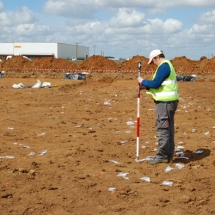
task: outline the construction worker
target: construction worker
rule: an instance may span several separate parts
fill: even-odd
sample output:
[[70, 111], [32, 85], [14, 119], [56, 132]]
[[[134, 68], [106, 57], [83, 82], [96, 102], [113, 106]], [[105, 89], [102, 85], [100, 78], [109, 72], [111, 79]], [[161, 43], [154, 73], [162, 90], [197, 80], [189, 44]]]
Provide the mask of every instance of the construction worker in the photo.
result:
[[175, 70], [172, 64], [169, 60], [166, 60], [163, 51], [156, 49], [151, 52], [149, 56], [149, 60], [148, 64], [154, 63], [157, 67], [157, 68], [153, 76], [152, 80], [145, 80], [141, 77], [137, 77], [137, 81], [140, 86], [140, 89], [147, 89], [146, 93], [151, 95], [154, 100], [156, 108], [155, 107], [156, 121], [156, 132], [159, 139], [158, 143], [159, 149], [155, 157], [147, 162], [150, 164], [167, 163], [172, 161], [174, 154], [174, 150], [175, 146], [174, 141], [174, 117], [178, 104], [179, 95], [178, 92], [178, 87]]

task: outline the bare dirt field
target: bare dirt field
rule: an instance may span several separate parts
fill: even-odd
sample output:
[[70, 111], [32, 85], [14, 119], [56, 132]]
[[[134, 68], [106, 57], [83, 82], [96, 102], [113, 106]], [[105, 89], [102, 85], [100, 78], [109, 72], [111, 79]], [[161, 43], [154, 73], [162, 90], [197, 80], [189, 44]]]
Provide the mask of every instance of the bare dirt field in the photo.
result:
[[[180, 95], [179, 106], [175, 118], [175, 145], [184, 153], [184, 157], [180, 158], [180, 154], [175, 154], [173, 162], [168, 164], [148, 165], [146, 159], [142, 162], [136, 162], [136, 120], [137, 108], [136, 73], [122, 74], [109, 73], [101, 74], [88, 74], [86, 81], [62, 79], [64, 78], [45, 74], [40, 76], [36, 73], [34, 77], [10, 77], [0, 78], [1, 100], [0, 129], [1, 140], [0, 155], [0, 215], [88, 215], [100, 214], [109, 215], [150, 215], [159, 214], [163, 215], [210, 214], [215, 214], [214, 202], [215, 180], [215, 128], [214, 111], [215, 84], [213, 75], [197, 76], [196, 82], [179, 82], [179, 91]], [[140, 160], [155, 155], [157, 147], [155, 133], [154, 103], [151, 97], [142, 90], [141, 95]], [[50, 82], [53, 87], [36, 89], [29, 88], [21, 89], [13, 89], [11, 85], [21, 83], [27, 86], [33, 86], [38, 79], [42, 82]], [[162, 185], [166, 180], [168, 185]]]
[[[136, 138], [136, 80], [81, 81], [54, 79], [50, 80], [45, 79], [40, 81], [49, 81], [57, 87], [41, 89], [11, 89], [12, 84], [21, 82], [26, 85], [34, 85], [37, 79], [28, 79], [7, 78], [0, 79], [1, 93], [1, 141], [0, 156], [4, 156], [0, 162], [1, 199], [0, 204], [1, 214], [11, 214], [15, 215], [28, 214], [137, 214], [215, 214], [214, 203], [214, 177], [215, 163], [214, 150], [215, 146], [214, 127], [214, 103], [213, 99], [215, 92], [214, 82], [207, 80], [203, 82], [179, 82], [180, 92], [180, 104], [175, 118], [176, 128], [175, 146], [184, 146], [184, 153], [188, 159], [174, 157], [173, 163], [149, 166], [146, 161], [139, 163], [135, 162]], [[141, 139], [140, 158], [145, 158], [156, 153], [156, 141], [154, 131], [154, 105], [152, 99], [142, 92], [141, 97]], [[163, 181], [173, 181], [173, 186], [161, 185]], [[150, 177], [151, 183], [140, 179], [145, 176]], [[127, 173], [127, 179], [116, 175], [120, 173]], [[164, 172], [168, 166], [175, 168], [170, 172]], [[203, 149], [203, 154], [192, 153], [199, 149]], [[178, 169], [175, 164], [184, 164], [184, 168]], [[108, 191], [108, 188], [116, 188], [115, 192]], [[44, 149], [46, 153], [40, 154]], [[120, 162], [116, 164], [112, 161]]]

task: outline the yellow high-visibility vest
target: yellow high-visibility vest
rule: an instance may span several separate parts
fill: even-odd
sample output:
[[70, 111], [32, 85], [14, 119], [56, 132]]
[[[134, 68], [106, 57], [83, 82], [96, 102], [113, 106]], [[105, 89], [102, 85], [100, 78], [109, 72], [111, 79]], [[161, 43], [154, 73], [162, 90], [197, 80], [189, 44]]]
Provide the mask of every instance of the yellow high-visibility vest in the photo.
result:
[[158, 66], [153, 76], [152, 80], [154, 80], [155, 77], [159, 67], [164, 63], [168, 63], [168, 64], [170, 68], [170, 75], [163, 82], [159, 88], [155, 89], [156, 88], [151, 88], [145, 93], [150, 94], [151, 94], [153, 98], [157, 101], [165, 102], [178, 100], [179, 99], [178, 88], [178, 84], [177, 82], [175, 70], [172, 64], [169, 60], [165, 60]]

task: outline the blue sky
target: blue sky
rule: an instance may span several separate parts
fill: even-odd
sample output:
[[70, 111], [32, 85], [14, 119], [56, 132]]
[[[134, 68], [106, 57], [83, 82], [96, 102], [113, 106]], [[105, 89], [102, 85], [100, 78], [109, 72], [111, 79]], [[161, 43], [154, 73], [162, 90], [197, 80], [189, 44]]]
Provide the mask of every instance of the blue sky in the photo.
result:
[[77, 0], [0, 0], [0, 42], [59, 42], [73, 44], [77, 43], [90, 48], [90, 55], [104, 53], [105, 56], [111, 56], [125, 58], [130, 58], [136, 55], [148, 57], [151, 50], [156, 49], [162, 49], [168, 59], [172, 59], [176, 57], [185, 56], [190, 59], [198, 60], [203, 56], [210, 58], [215, 55], [215, 0], [182, 0], [178, 1], [172, 0], [161, 1], [153, 0], [87, 0], [83, 1]]

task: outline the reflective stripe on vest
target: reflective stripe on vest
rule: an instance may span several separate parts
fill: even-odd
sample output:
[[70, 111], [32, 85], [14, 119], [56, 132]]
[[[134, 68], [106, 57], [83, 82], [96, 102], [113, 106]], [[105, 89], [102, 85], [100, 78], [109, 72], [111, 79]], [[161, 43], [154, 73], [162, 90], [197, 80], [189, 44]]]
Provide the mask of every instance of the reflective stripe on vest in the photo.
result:
[[156, 97], [161, 96], [166, 96], [177, 95], [178, 93], [178, 91], [172, 91], [170, 92], [159, 92], [154, 94]]
[[170, 81], [165, 81], [160, 85], [167, 85], [174, 84], [178, 81], [174, 80], [168, 80]]

